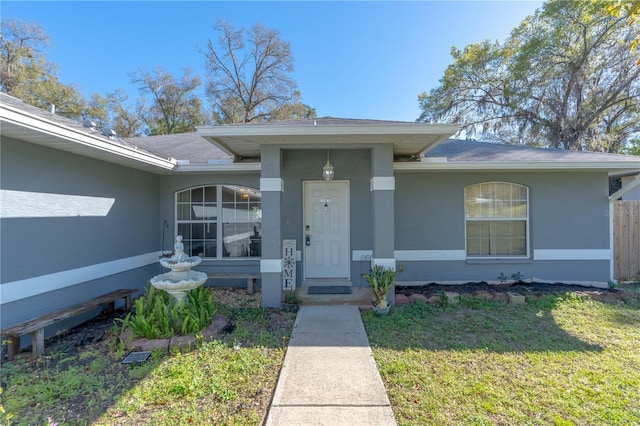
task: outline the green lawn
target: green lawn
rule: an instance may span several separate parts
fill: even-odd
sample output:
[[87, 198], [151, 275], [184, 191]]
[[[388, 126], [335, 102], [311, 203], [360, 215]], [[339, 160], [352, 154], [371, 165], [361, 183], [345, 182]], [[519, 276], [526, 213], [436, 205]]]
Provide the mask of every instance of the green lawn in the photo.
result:
[[111, 333], [98, 344], [76, 349], [57, 350], [65, 345], [48, 344], [46, 356], [38, 359], [21, 356], [16, 361], [4, 361], [0, 370], [2, 381], [0, 388], [0, 425], [227, 425], [259, 425], [267, 412], [285, 353], [296, 314], [260, 308], [260, 295], [249, 296], [242, 290], [213, 288], [215, 299], [219, 300], [218, 311], [233, 319], [233, 331], [212, 342], [203, 343], [190, 352], [168, 354], [158, 351], [143, 365], [130, 367], [120, 364], [125, 353], [115, 334]]
[[[419, 303], [395, 309], [385, 318], [368, 311], [362, 316], [399, 425], [510, 425], [519, 424], [640, 425], [640, 299], [616, 304], [606, 304], [571, 295], [550, 297], [521, 306], [464, 300], [460, 306], [440, 307]], [[216, 294], [220, 310], [233, 317], [235, 329], [216, 342], [206, 343], [192, 352], [168, 355], [156, 354], [151, 361], [134, 368], [121, 365], [123, 350], [100, 343], [78, 352], [49, 350], [41, 360], [21, 359], [1, 364], [0, 424], [39, 425], [90, 425], [143, 424], [166, 425], [183, 424], [258, 425], [266, 414], [284, 356], [295, 314], [259, 308], [259, 298], [242, 292], [221, 292]], [[640, 284], [633, 288], [640, 294]]]
[[535, 424], [546, 425], [640, 425], [640, 303], [637, 299], [616, 304], [606, 304], [569, 294], [564, 296], [552, 296], [520, 306], [491, 302], [479, 302], [467, 299], [460, 306], [440, 307], [419, 303], [396, 308], [386, 318], [367, 312], [363, 316], [370, 342], [399, 425], [493, 425]]

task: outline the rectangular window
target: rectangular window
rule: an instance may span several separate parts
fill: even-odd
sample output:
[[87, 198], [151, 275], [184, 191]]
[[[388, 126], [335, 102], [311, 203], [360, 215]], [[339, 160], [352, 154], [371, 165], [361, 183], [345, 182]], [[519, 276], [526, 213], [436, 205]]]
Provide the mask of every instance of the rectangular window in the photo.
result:
[[501, 182], [487, 182], [469, 186], [465, 190], [466, 249], [468, 258], [479, 258], [528, 257], [528, 188], [517, 184]]

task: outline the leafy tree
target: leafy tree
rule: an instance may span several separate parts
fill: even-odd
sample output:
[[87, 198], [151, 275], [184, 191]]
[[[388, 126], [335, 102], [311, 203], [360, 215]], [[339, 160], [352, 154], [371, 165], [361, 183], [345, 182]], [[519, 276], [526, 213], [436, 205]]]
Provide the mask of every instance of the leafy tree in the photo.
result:
[[6, 93], [22, 100], [32, 105], [48, 109], [52, 103], [56, 108], [56, 113], [72, 118], [79, 118], [84, 107], [85, 101], [78, 90], [72, 85], [66, 85], [60, 82], [55, 75], [56, 67], [45, 59], [44, 53], [49, 44], [49, 38], [44, 32], [41, 26], [15, 19], [2, 20], [2, 27], [0, 43], [0, 89]]
[[635, 138], [634, 140], [633, 138], [622, 152], [623, 154], [640, 156], [640, 138]]
[[144, 98], [139, 99], [132, 107], [127, 104], [128, 96], [123, 90], [119, 89], [107, 95], [107, 108], [111, 116], [111, 126], [118, 136], [128, 138], [141, 136], [143, 132], [144, 124], [142, 117], [147, 109]]
[[9, 20], [2, 20], [2, 27], [0, 43], [1, 50], [0, 63], [0, 86], [4, 92], [14, 96], [19, 87], [29, 79], [34, 79], [44, 74], [52, 72], [52, 65], [45, 61], [43, 51], [49, 44], [49, 38], [44, 32], [41, 26], [31, 23], [27, 23], [20, 20], [13, 19]]
[[418, 96], [421, 109], [420, 121], [434, 120], [461, 123], [463, 135], [501, 142], [577, 150], [618, 151], [626, 141], [640, 130], [638, 99], [640, 95], [640, 70], [630, 50], [630, 44], [638, 37], [638, 27], [626, 25], [625, 19], [612, 16], [605, 11], [606, 2], [597, 0], [590, 2], [551, 0], [520, 24], [503, 44], [486, 41], [469, 45], [462, 50], [452, 48], [453, 63], [447, 68], [439, 86]]
[[88, 119], [96, 123], [97, 127], [102, 128], [108, 127], [109, 119], [108, 104], [108, 100], [99, 94], [95, 93], [87, 102], [86, 106], [82, 114], [82, 119]]
[[237, 29], [227, 22], [220, 20], [213, 28], [219, 35], [217, 43], [208, 40], [207, 48], [203, 51], [209, 76], [207, 91], [213, 109], [214, 119], [221, 123], [237, 123], [278, 119], [313, 116], [316, 112], [300, 102], [300, 96], [295, 83], [291, 75], [293, 71], [293, 58], [289, 43], [281, 40], [277, 30], [269, 29], [260, 24], [254, 24], [249, 30]]
[[[618, 0], [616, 1], [610, 1], [607, 5], [606, 10], [612, 15], [618, 17], [626, 15], [629, 25], [636, 25], [638, 24], [637, 20], [640, 15], [640, 0]], [[636, 37], [632, 42], [631, 48], [633, 52], [640, 42], [640, 37]], [[640, 64], [640, 59], [637, 63]]]
[[300, 101], [300, 93], [296, 92], [294, 99], [294, 101], [286, 104], [279, 109], [274, 111], [268, 116], [267, 120], [276, 120], [299, 119], [307, 119], [316, 117], [316, 110]]
[[[150, 135], [181, 133], [195, 131], [196, 126], [203, 124], [204, 120], [201, 101], [196, 92], [201, 83], [199, 76], [192, 77], [190, 69], [185, 69], [183, 76], [179, 82], [160, 66], [152, 72], [143, 69], [132, 75], [132, 82], [137, 83], [141, 94], [148, 94], [151, 98], [150, 103], [144, 112], [142, 118], [147, 127], [146, 132]], [[144, 105], [146, 101], [142, 100], [140, 105]]]

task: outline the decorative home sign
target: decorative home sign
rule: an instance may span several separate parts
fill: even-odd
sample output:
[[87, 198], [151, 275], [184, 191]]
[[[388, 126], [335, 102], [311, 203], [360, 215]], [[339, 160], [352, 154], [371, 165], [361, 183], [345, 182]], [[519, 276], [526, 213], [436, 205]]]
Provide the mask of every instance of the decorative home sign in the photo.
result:
[[289, 240], [283, 240], [283, 290], [296, 290], [296, 239], [291, 239]]

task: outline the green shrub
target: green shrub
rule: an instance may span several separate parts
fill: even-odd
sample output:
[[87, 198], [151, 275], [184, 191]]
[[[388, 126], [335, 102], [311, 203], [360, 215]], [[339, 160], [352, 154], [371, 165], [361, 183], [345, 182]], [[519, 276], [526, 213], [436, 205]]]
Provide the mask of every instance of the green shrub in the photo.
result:
[[177, 335], [195, 334], [201, 331], [211, 323], [216, 312], [212, 293], [203, 287], [199, 287], [188, 292], [184, 299], [180, 302], [162, 290], [158, 290], [152, 286], [147, 286], [145, 295], [135, 300], [134, 311], [121, 320], [123, 328], [129, 327], [137, 337], [152, 338], [167, 338]]

